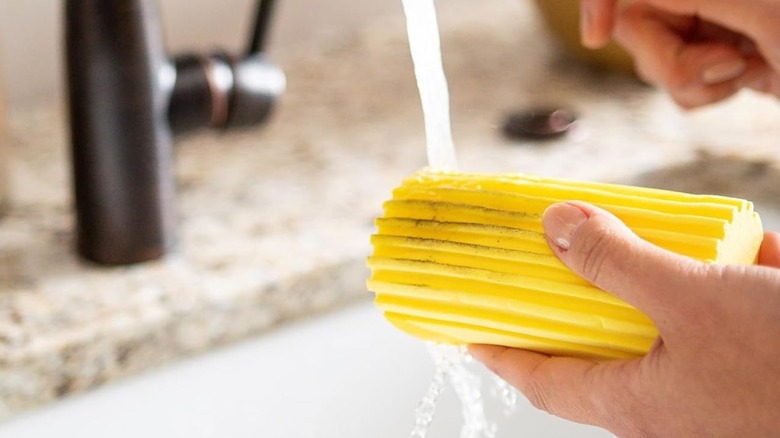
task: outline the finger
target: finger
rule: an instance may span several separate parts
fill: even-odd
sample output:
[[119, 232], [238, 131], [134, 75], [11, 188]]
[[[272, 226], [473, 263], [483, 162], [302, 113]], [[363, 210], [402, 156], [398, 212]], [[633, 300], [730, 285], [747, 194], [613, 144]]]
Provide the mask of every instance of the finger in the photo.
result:
[[766, 232], [759, 252], [758, 260], [758, 264], [771, 267], [780, 268], [780, 234], [775, 232]]
[[737, 79], [713, 85], [694, 85], [690, 87], [673, 90], [669, 90], [670, 95], [678, 106], [684, 109], [693, 109], [722, 101], [730, 97], [739, 92], [742, 87], [739, 84]]
[[751, 80], [747, 81], [745, 87], [752, 89], [752, 90], [771, 95], [777, 98], [780, 98], [780, 74], [769, 72], [760, 76], [753, 76]]
[[640, 72], [644, 77], [654, 83], [660, 83], [671, 65], [675, 65], [675, 60], [684, 47], [685, 43], [681, 36], [695, 23], [693, 19], [672, 15], [657, 10], [643, 3], [630, 3], [622, 8], [614, 30], [614, 35], [617, 41], [627, 48], [632, 54]]
[[581, 10], [580, 14], [581, 20], [580, 28], [581, 32], [581, 42], [587, 47], [595, 49], [605, 46], [611, 38], [617, 12], [617, 0], [581, 0]]
[[648, 315], [656, 324], [662, 333], [667, 329], [677, 330], [684, 326], [691, 313], [696, 313], [701, 300], [701, 292], [690, 284], [706, 281], [706, 265], [659, 248], [641, 239], [612, 214], [588, 204], [577, 202], [567, 202], [553, 205], [546, 210], [542, 220], [547, 238], [553, 251], [568, 267], [585, 279], [631, 304]]
[[557, 416], [576, 422], [594, 425], [614, 430], [614, 426], [620, 421], [618, 414], [634, 403], [629, 379], [634, 361], [619, 361], [599, 363], [589, 360], [548, 356], [543, 354], [513, 348], [485, 345], [472, 345], [468, 347], [471, 355], [504, 380], [521, 391], [534, 406]]
[[683, 35], [699, 27], [696, 20], [674, 16], [655, 10], [642, 3], [635, 3], [624, 8], [616, 29], [616, 38], [633, 54], [638, 74], [649, 82], [667, 89], [678, 104], [685, 108], [692, 108], [722, 100], [736, 93], [740, 87], [737, 81], [747, 70], [747, 63], [742, 53], [740, 43], [729, 40], [691, 43], [683, 39]]
[[748, 68], [746, 72], [738, 81], [738, 86], [751, 89], [755, 91], [772, 95], [776, 97], [780, 98], [780, 73], [776, 72], [761, 58], [756, 57], [748, 58]]
[[673, 14], [689, 16], [696, 16], [706, 21], [716, 23], [724, 27], [743, 33], [758, 44], [758, 49], [762, 54], [776, 70], [780, 70], [780, 51], [777, 44], [780, 39], [780, 29], [777, 25], [777, 18], [780, 13], [780, 2], [774, 1], [756, 1], [744, 6], [732, 0], [639, 0], [635, 3], [643, 3]]
[[748, 88], [755, 91], [771, 95], [777, 98], [780, 98], [780, 75], [770, 71], [767, 71], [751, 75], [743, 80], [740, 85], [745, 88]]

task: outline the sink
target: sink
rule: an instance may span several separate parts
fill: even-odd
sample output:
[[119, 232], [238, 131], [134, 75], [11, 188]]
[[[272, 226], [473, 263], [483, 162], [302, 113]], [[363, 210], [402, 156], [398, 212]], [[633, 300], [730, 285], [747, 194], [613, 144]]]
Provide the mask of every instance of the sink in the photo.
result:
[[[414, 410], [433, 377], [433, 365], [423, 344], [391, 327], [370, 302], [360, 302], [341, 310], [288, 325], [263, 337], [237, 344], [102, 387], [96, 390], [20, 416], [0, 426], [0, 438], [70, 436], [85, 438], [121, 438], [186, 436], [190, 438], [213, 437], [242, 437], [395, 438], [409, 436], [413, 423]], [[611, 437], [606, 431], [559, 419], [537, 410], [522, 399], [514, 415], [505, 418], [501, 404], [485, 391], [488, 402], [488, 415], [498, 423], [498, 437]], [[447, 388], [441, 398], [428, 438], [458, 436], [462, 421], [459, 405], [451, 388]], [[486, 387], [490, 383], [486, 371], [480, 371]]]

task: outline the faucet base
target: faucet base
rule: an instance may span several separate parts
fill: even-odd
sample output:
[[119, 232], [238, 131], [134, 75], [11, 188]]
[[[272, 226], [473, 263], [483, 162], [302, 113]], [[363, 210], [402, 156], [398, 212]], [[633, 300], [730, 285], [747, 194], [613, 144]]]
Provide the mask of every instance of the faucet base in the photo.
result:
[[158, 258], [172, 247], [174, 231], [174, 190], [172, 136], [167, 119], [167, 103], [172, 83], [165, 82], [166, 72], [170, 71], [162, 40], [155, 0], [67, 0], [66, 8], [67, 67], [74, 183], [79, 251], [84, 257], [97, 263], [115, 265], [135, 263]]

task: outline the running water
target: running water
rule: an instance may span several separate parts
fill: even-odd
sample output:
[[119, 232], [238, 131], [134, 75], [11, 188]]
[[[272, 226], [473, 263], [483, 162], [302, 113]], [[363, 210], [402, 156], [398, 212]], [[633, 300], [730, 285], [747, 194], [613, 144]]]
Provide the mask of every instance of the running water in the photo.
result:
[[[488, 420], [485, 411], [485, 406], [481, 389], [481, 380], [476, 371], [469, 368], [473, 360], [464, 346], [456, 346], [430, 343], [427, 348], [436, 366], [433, 380], [416, 411], [415, 424], [411, 434], [411, 438], [426, 438], [430, 426], [433, 420], [438, 399], [449, 381], [456, 395], [461, 403], [464, 422], [461, 431], [460, 438], [495, 438], [497, 430], [496, 424]], [[515, 411], [517, 402], [517, 391], [498, 377], [494, 377], [494, 386], [490, 392], [501, 401], [504, 407], [504, 413], [507, 417]]]
[[423, 109], [427, 142], [428, 166], [433, 169], [448, 171], [458, 170], [451, 130], [449, 96], [442, 60], [440, 40], [434, 0], [402, 0], [406, 18], [410, 47]]
[[508, 417], [513, 414], [517, 410], [518, 394], [519, 394], [518, 390], [513, 387], [496, 374], [493, 378], [494, 385], [492, 391], [493, 396], [500, 400], [504, 409], [504, 415]]
[[[410, 47], [423, 109], [427, 142], [428, 165], [432, 169], [446, 171], [457, 171], [457, 163], [451, 131], [449, 96], [442, 60], [440, 40], [434, 0], [402, 0], [406, 16]], [[415, 425], [410, 438], [425, 438], [433, 420], [438, 399], [449, 381], [461, 403], [464, 422], [461, 432], [461, 438], [495, 438], [497, 425], [487, 420], [479, 375], [468, 367], [472, 360], [463, 346], [429, 344], [429, 352], [435, 363], [436, 369], [433, 380], [416, 410]], [[494, 393], [504, 404], [506, 413], [513, 411], [516, 403], [516, 391], [500, 379], [496, 377]]]
[[495, 438], [496, 426], [489, 422], [485, 414], [484, 404], [481, 393], [481, 381], [474, 371], [470, 370], [468, 366], [472, 359], [467, 353], [465, 347], [439, 344], [429, 344], [428, 349], [436, 367], [434, 378], [416, 411], [415, 426], [411, 434], [411, 438], [425, 438], [435, 413], [436, 405], [439, 396], [443, 391], [448, 380], [461, 403], [464, 422], [461, 432], [460, 438]]
[[464, 422], [461, 432], [461, 438], [494, 438], [496, 434], [496, 425], [488, 421], [485, 412], [484, 402], [481, 391], [481, 381], [478, 375], [466, 367], [473, 360], [464, 347], [448, 347], [456, 349], [458, 355], [453, 367], [450, 377], [450, 381], [461, 403]]
[[429, 344], [429, 352], [435, 364], [436, 368], [433, 379], [425, 395], [418, 405], [415, 414], [415, 423], [414, 428], [411, 433], [411, 438], [425, 438], [434, 416], [438, 399], [444, 389], [453, 367], [453, 362], [446, 346], [434, 344]]

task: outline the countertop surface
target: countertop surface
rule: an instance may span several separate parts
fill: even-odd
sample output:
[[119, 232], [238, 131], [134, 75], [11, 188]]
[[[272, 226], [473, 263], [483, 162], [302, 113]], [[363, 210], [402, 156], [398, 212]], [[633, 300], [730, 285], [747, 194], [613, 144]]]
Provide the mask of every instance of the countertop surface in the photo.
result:
[[[379, 316], [370, 302], [362, 301], [312, 318], [302, 318], [266, 335], [204, 353], [194, 358], [152, 370], [18, 416], [0, 426], [0, 438], [49, 438], [56, 436], [87, 438], [185, 437], [190, 438], [408, 438], [413, 427], [415, 409], [435, 373], [433, 362], [424, 344], [397, 330]], [[534, 408], [524, 398], [518, 398], [514, 409], [508, 412], [494, 379], [479, 364], [471, 363], [466, 366], [481, 382], [486, 420], [497, 427], [496, 438], [522, 437], [543, 438], [608, 438], [612, 435], [600, 429], [566, 421]], [[457, 438], [464, 421], [460, 404], [453, 387], [448, 386], [437, 400], [435, 414], [426, 438]]]
[[[366, 296], [364, 263], [373, 221], [394, 184], [425, 165], [423, 122], [402, 21], [372, 23], [362, 32], [276, 56], [288, 76], [288, 90], [268, 126], [238, 133], [198, 135], [178, 140], [175, 165], [178, 178], [179, 246], [166, 260], [125, 268], [103, 268], [84, 263], [74, 255], [65, 124], [61, 111], [53, 109], [10, 115], [12, 209], [0, 222], [0, 418], [208, 348], [261, 333], [281, 322]], [[486, 0], [468, 10], [449, 10], [441, 4], [444, 57], [452, 96], [453, 134], [464, 171], [515, 171], [573, 178], [663, 185], [677, 178], [684, 188], [780, 200], [777, 168], [780, 104], [748, 93], [709, 109], [684, 114], [663, 94], [628, 78], [592, 71], [561, 56], [538, 22], [529, 2]], [[547, 143], [507, 141], [499, 128], [508, 111], [541, 105], [555, 104], [574, 111], [580, 120], [569, 136]], [[703, 187], [689, 177], [705, 172], [711, 177]]]

